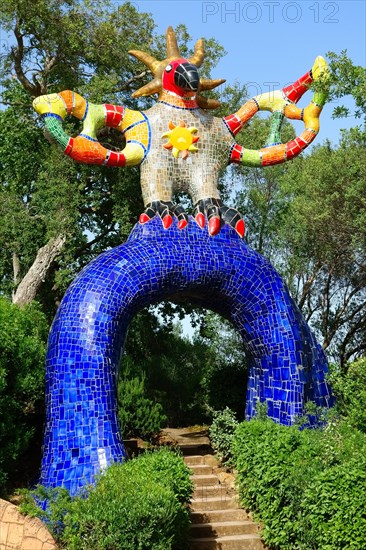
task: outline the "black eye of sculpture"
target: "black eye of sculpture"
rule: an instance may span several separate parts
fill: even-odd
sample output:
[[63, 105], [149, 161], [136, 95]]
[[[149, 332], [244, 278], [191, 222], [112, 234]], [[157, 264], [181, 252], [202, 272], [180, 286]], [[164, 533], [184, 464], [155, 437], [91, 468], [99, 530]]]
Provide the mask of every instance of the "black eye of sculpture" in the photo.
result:
[[199, 76], [198, 71], [195, 65], [188, 63], [181, 63], [177, 68], [174, 76], [174, 80], [176, 85], [183, 90], [192, 91], [197, 91], [199, 83]]

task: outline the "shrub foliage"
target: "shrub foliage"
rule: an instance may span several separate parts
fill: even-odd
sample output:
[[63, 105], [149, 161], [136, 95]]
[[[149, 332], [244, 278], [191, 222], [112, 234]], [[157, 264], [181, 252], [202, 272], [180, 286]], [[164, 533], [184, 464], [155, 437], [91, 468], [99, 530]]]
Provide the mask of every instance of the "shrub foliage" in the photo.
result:
[[213, 448], [222, 462], [231, 463], [232, 461], [232, 442], [235, 431], [239, 424], [233, 411], [227, 407], [221, 411], [213, 411], [213, 420], [209, 430], [209, 436]]
[[330, 378], [333, 390], [337, 398], [336, 407], [341, 416], [347, 419], [350, 424], [366, 434], [366, 358], [362, 358], [350, 364], [346, 372], [341, 373], [339, 368], [333, 366]]
[[40, 450], [39, 439], [43, 422], [44, 385], [44, 361], [48, 327], [46, 319], [35, 304], [22, 309], [12, 304], [6, 299], [0, 296], [0, 492], [4, 492], [6, 488], [16, 480], [19, 487], [19, 482], [33, 473], [29, 459], [22, 461], [22, 456], [32, 448], [32, 453], [38, 466], [39, 452], [34, 452], [35, 446]]
[[358, 549], [366, 548], [366, 436], [345, 422], [329, 423], [324, 430], [300, 430], [296, 427], [281, 426], [268, 419], [255, 418], [249, 422], [240, 423], [233, 440], [233, 452], [238, 475], [238, 486], [241, 500], [244, 506], [251, 509], [264, 524], [262, 535], [265, 541], [271, 548], [285, 550], [340, 550], [345, 548]]
[[134, 437], [138, 436], [144, 439], [151, 439], [152, 436], [160, 431], [166, 424], [167, 418], [163, 411], [162, 405], [149, 398], [145, 386], [145, 375], [140, 378], [137, 376], [130, 378], [126, 376], [118, 383], [118, 415], [121, 431], [123, 437]]
[[[188, 548], [189, 516], [187, 506], [190, 500], [193, 488], [189, 470], [179, 455], [168, 449], [162, 449], [151, 453], [147, 453], [123, 464], [114, 464], [98, 478], [95, 487], [90, 487], [85, 494], [72, 499], [65, 489], [47, 490], [41, 487], [36, 491], [30, 492], [22, 506], [23, 512], [35, 515], [43, 515], [61, 548], [72, 550], [181, 550]], [[41, 499], [47, 498], [50, 507], [43, 513], [31, 503], [31, 496]]]

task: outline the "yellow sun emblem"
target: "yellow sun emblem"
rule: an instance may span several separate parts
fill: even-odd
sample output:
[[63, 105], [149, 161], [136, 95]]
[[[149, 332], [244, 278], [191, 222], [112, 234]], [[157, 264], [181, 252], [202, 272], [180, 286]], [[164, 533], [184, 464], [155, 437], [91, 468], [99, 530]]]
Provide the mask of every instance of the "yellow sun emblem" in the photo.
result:
[[197, 132], [197, 128], [191, 127], [187, 128], [184, 121], [180, 121], [178, 127], [170, 120], [169, 125], [170, 130], [162, 135], [162, 139], [168, 137], [169, 141], [162, 146], [168, 149], [172, 149], [172, 153], [175, 158], [178, 158], [180, 152], [182, 152], [181, 157], [185, 160], [188, 156], [188, 152], [197, 152], [198, 148], [194, 145], [199, 139], [199, 137], [192, 135]]

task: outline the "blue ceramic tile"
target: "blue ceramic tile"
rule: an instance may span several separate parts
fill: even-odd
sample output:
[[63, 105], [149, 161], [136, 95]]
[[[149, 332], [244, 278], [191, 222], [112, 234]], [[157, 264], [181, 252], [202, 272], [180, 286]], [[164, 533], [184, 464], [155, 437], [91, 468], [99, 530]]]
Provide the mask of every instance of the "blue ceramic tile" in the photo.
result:
[[327, 367], [326, 358], [281, 279], [269, 262], [248, 247], [227, 224], [215, 238], [209, 236], [206, 228], [202, 230], [191, 218], [187, 229], [178, 231], [176, 220], [168, 231], [157, 217], [143, 226], [136, 225], [127, 242], [102, 254], [84, 269], [69, 288], [60, 306], [50, 333], [47, 360], [47, 416], [41, 477], [39, 481], [47, 486], [65, 485], [73, 495], [86, 484], [93, 482], [96, 474], [113, 462], [124, 460], [125, 454], [117, 419], [116, 388], [117, 368], [130, 321], [139, 310], [153, 303], [176, 298], [213, 310], [231, 321], [242, 336], [250, 365], [248, 385], [243, 390], [243, 404], [246, 393], [246, 416], [252, 418], [258, 401], [267, 401], [269, 416], [279, 423], [290, 424], [303, 412], [304, 403], [310, 399], [322, 407], [333, 404], [330, 390], [324, 378]]

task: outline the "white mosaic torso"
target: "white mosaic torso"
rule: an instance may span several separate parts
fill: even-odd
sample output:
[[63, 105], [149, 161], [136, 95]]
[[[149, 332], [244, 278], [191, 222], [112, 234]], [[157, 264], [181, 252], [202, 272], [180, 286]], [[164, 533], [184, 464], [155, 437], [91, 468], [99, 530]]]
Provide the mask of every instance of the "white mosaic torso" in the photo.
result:
[[[141, 184], [144, 202], [146, 204], [154, 200], [170, 201], [176, 192], [185, 191], [190, 195], [194, 205], [199, 199], [211, 197], [216, 198], [220, 197], [217, 187], [218, 179], [221, 171], [227, 166], [230, 155], [230, 149], [235, 141], [222, 120], [199, 108], [195, 109], [189, 109], [179, 108], [160, 102], [144, 113], [149, 121], [151, 132], [151, 140], [149, 153], [141, 166]], [[162, 138], [163, 134], [169, 131], [169, 121], [178, 126], [180, 121], [184, 121], [186, 128], [194, 127], [198, 130], [194, 135], [200, 137], [196, 145], [198, 152], [189, 152], [187, 159], [182, 159], [180, 153], [178, 158], [174, 157], [171, 149], [166, 149], [162, 146], [167, 143], [168, 138]]]

